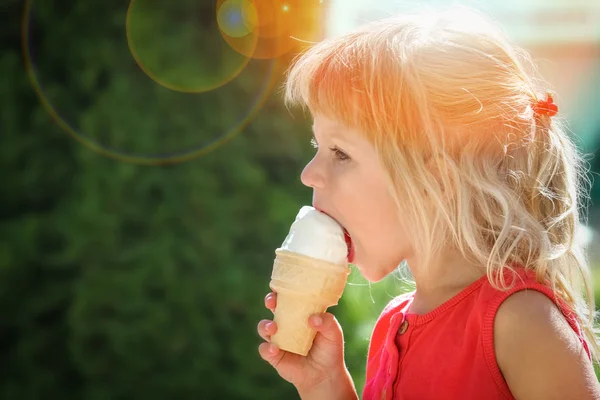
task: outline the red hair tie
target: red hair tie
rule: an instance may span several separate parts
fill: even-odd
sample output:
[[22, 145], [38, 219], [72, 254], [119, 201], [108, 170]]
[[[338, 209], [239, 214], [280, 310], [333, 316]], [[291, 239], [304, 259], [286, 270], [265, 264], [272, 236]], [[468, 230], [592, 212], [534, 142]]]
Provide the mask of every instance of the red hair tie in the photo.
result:
[[535, 115], [542, 116], [547, 116], [551, 117], [555, 116], [558, 112], [558, 105], [554, 104], [552, 95], [548, 91], [546, 100], [538, 100], [533, 106], [533, 110]]

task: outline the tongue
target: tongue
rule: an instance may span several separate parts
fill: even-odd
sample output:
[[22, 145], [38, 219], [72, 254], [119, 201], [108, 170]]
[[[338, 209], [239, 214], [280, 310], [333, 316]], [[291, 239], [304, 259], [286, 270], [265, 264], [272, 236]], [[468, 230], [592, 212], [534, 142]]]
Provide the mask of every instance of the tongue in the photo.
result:
[[352, 241], [350, 236], [346, 230], [344, 230], [344, 234], [346, 243], [348, 250], [348, 256], [347, 254], [348, 262], [351, 264], [354, 258], [354, 249], [352, 245]]

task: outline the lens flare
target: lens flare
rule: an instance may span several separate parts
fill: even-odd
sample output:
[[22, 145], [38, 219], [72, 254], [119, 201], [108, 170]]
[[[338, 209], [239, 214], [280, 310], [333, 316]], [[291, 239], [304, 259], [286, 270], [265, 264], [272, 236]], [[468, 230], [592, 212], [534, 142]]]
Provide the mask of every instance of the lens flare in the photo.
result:
[[[230, 30], [222, 28], [226, 24], [220, 24], [220, 32], [223, 38], [231, 48], [245, 56], [257, 59], [267, 59], [280, 57], [295, 50], [303, 42], [316, 42], [322, 39], [323, 33], [322, 23], [325, 10], [321, 1], [315, 0], [217, 0], [217, 16], [223, 8], [228, 13], [240, 15], [244, 26], [250, 33], [240, 36], [238, 30]], [[248, 42], [251, 38], [251, 34], [257, 35], [258, 39], [254, 46], [249, 46]]]
[[[32, 35], [33, 13], [33, 0], [26, 0], [21, 28], [22, 50], [28, 77], [33, 88], [42, 105], [59, 127], [81, 144], [98, 153], [114, 159], [135, 164], [150, 165], [174, 164], [197, 158], [217, 149], [239, 134], [250, 121], [261, 109], [276, 84], [284, 66], [272, 59], [267, 65], [248, 64], [240, 78], [246, 77], [245, 83], [251, 82], [252, 89], [243, 89], [238, 85], [229, 85], [211, 93], [192, 94], [176, 92], [156, 85], [147, 79], [148, 85], [141, 85], [134, 88], [145, 93], [137, 94], [127, 92], [127, 83], [136, 80], [129, 70], [125, 76], [122, 71], [115, 71], [112, 76], [114, 80], [119, 82], [119, 89], [109, 95], [105, 89], [98, 98], [92, 98], [90, 108], [96, 113], [94, 119], [87, 121], [85, 117], [77, 114], [68, 105], [58, 106], [58, 99], [69, 98], [69, 91], [81, 84], [75, 77], [66, 85], [53, 83], [36, 64], [34, 55], [41, 52], [34, 52]], [[159, 110], [172, 116], [173, 121], [164, 121], [164, 127], [154, 127], [153, 136], [140, 137], [147, 134], [148, 124], [156, 124], [158, 119], [154, 118], [144, 126], [134, 126], [144, 122], [142, 117], [131, 118], [127, 110], [136, 108], [136, 103], [120, 109], [114, 105], [115, 100], [125, 104], [129, 94], [133, 103], [137, 97], [140, 107], [150, 107], [148, 113]], [[241, 92], [246, 93], [251, 90], [254, 95], [248, 107], [243, 107], [242, 103], [233, 101], [232, 106], [222, 110], [224, 115], [210, 115], [208, 120], [201, 116], [195, 116], [203, 110], [196, 108], [200, 96], [212, 96], [227, 104], [229, 96], [236, 100]], [[222, 126], [218, 119], [233, 121], [224, 131], [211, 133], [210, 126]], [[145, 94], [155, 95], [161, 91], [159, 100], [169, 99], [168, 105], [155, 102]], [[178, 130], [187, 133], [180, 141], [177, 137]], [[184, 106], [182, 110], [171, 104], [169, 100]], [[232, 96], [224, 95], [223, 89], [231, 89]], [[259, 71], [263, 77], [260, 82], [255, 79]], [[97, 115], [106, 115], [106, 121], [101, 121]], [[164, 146], [164, 136], [169, 138], [168, 146]], [[198, 130], [198, 136], [190, 135], [192, 130]], [[202, 135], [204, 140], [191, 141]], [[83, 87], [79, 92], [91, 93]], [[234, 111], [238, 104], [243, 111]], [[199, 125], [189, 127], [190, 121]], [[153, 147], [162, 150], [154, 153]], [[110, 115], [119, 110], [120, 115]], [[43, 89], [52, 86], [52, 91]], [[138, 115], [145, 112], [137, 109]], [[126, 48], [124, 36], [122, 46]], [[205, 104], [211, 100], [200, 103]]]
[[219, 29], [231, 37], [239, 38], [253, 33], [258, 18], [256, 8], [246, 0], [226, 0], [217, 11], [217, 20]]
[[[140, 68], [153, 80], [163, 86], [175, 91], [194, 93], [210, 91], [224, 85], [232, 80], [246, 67], [250, 58], [243, 54], [253, 52], [259, 37], [247, 28], [241, 29], [244, 25], [239, 23], [234, 29], [227, 29], [230, 34], [244, 36], [243, 52], [235, 51], [220, 39], [219, 29], [214, 23], [211, 27], [199, 26], [203, 10], [197, 10], [181, 2], [158, 2], [151, 0], [131, 0], [127, 11], [126, 22], [127, 42], [131, 53]], [[235, 14], [224, 10], [224, 17], [234, 20]], [[233, 28], [230, 22], [226, 27]]]

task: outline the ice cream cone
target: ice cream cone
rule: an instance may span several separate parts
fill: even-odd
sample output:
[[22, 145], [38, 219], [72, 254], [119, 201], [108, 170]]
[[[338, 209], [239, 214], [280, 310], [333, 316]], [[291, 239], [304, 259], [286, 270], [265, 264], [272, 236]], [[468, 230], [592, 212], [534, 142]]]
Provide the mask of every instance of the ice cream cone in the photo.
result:
[[277, 294], [277, 306], [275, 310], [274, 321], [277, 325], [277, 333], [271, 337], [271, 341], [279, 346], [283, 350], [307, 356], [317, 332], [307, 324], [310, 315], [325, 312], [327, 308], [337, 304], [344, 290], [350, 270], [346, 264], [336, 264], [277, 248], [270, 285]]

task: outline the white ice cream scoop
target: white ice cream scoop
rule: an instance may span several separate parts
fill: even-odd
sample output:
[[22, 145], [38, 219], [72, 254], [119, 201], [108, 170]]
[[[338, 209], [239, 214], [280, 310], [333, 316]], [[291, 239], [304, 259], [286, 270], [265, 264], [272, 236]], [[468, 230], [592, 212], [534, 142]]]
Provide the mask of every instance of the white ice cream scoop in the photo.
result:
[[347, 264], [348, 247], [345, 238], [343, 229], [334, 219], [310, 206], [303, 206], [298, 213], [295, 220], [292, 224], [289, 232], [280, 249], [336, 264]]

